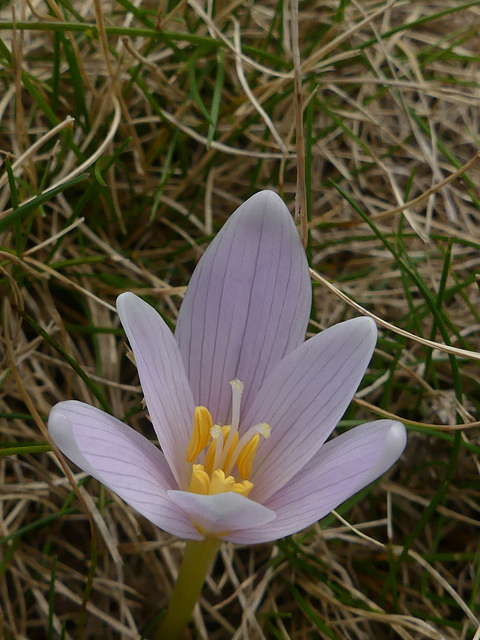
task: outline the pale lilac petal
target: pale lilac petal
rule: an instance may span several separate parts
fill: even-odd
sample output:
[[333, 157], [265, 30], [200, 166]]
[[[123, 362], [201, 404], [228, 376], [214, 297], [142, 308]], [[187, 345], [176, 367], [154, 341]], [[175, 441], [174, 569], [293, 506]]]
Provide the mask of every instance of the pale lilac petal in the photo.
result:
[[59, 448], [69, 459], [113, 491], [154, 524], [172, 534], [186, 538], [200, 539], [201, 537], [183, 512], [168, 498], [167, 491], [175, 487], [176, 483], [164, 456], [156, 446], [140, 434], [117, 419], [98, 409], [78, 401], [65, 401], [54, 406], [49, 416], [48, 425], [49, 432]]
[[370, 318], [357, 318], [333, 326], [307, 341], [283, 359], [274, 371], [268, 376], [245, 415], [243, 430], [254, 424], [265, 422], [271, 426], [271, 437], [261, 443], [256, 456], [252, 475], [249, 479], [255, 484], [250, 497], [263, 503], [299, 471], [318, 450], [328, 437], [347, 408], [362, 378], [373, 352], [376, 340], [376, 325]]
[[191, 385], [196, 403], [208, 407], [216, 423], [226, 424], [229, 418], [231, 399], [230, 381], [238, 377], [244, 384], [243, 408], [253, 399], [267, 372], [273, 369], [284, 355], [303, 342], [310, 312], [311, 290], [307, 261], [295, 225], [283, 201], [272, 191], [263, 191], [250, 198], [233, 214], [212, 242], [199, 263], [192, 277], [179, 313], [176, 336]]
[[180, 353], [172, 333], [161, 317], [153, 307], [132, 293], [124, 293], [117, 298], [117, 309], [123, 326], [134, 354], [143, 393], [147, 404], [147, 408], [161, 447], [180, 487], [187, 487], [189, 479], [185, 456], [192, 429], [195, 405]]
[[256, 502], [233, 492], [229, 492], [210, 495], [201, 495], [193, 493], [178, 491], [169, 491], [168, 494], [175, 503], [183, 510], [206, 537], [229, 538], [229, 533], [237, 529], [252, 528], [258, 527], [272, 521], [275, 517], [275, 512]]
[[400, 456], [406, 444], [406, 434], [404, 426], [400, 423], [387, 420], [380, 420], [359, 426], [325, 444], [300, 472], [266, 502], [266, 506], [274, 510], [278, 516], [273, 521], [260, 527], [235, 532], [227, 537], [232, 542], [246, 544], [265, 542], [289, 535], [309, 526], [323, 517], [361, 489], [369, 484], [391, 467]]

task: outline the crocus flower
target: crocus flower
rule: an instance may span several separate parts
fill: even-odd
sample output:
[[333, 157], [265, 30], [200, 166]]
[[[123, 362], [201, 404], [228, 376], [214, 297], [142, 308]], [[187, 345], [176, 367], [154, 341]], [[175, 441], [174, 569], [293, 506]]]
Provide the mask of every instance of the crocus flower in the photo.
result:
[[153, 523], [171, 534], [188, 539], [219, 538], [238, 543], [259, 543], [277, 539], [311, 525], [382, 474], [398, 459], [407, 441], [403, 424], [388, 420], [370, 421], [326, 442], [348, 406], [370, 361], [377, 337], [374, 321], [363, 317], [342, 322], [304, 341], [311, 306], [311, 288], [306, 257], [290, 214], [279, 196], [267, 190], [251, 197], [230, 218], [212, 242], [194, 272], [181, 307], [175, 337], [154, 308], [132, 293], [121, 294], [116, 302], [119, 316], [133, 351], [149, 415], [161, 448], [111, 415], [79, 401], [59, 402], [52, 410], [47, 427], [62, 453], [113, 491]]

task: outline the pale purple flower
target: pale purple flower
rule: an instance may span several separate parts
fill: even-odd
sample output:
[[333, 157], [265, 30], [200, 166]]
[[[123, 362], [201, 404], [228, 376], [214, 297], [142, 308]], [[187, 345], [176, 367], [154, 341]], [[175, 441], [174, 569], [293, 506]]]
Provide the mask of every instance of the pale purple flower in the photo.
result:
[[307, 261], [291, 216], [279, 196], [266, 190], [250, 198], [231, 217], [203, 255], [193, 275], [180, 310], [175, 338], [154, 308], [132, 293], [121, 294], [117, 302], [118, 312], [134, 354], [149, 414], [161, 448], [107, 413], [78, 401], [64, 401], [53, 407], [47, 427], [62, 453], [121, 497], [155, 525], [182, 538], [218, 537], [237, 543], [258, 543], [277, 539], [311, 525], [382, 474], [399, 458], [406, 441], [404, 425], [386, 419], [363, 424], [325, 443], [349, 404], [371, 359], [376, 340], [376, 326], [370, 318], [358, 318], [335, 325], [304, 342], [311, 304], [311, 289]]

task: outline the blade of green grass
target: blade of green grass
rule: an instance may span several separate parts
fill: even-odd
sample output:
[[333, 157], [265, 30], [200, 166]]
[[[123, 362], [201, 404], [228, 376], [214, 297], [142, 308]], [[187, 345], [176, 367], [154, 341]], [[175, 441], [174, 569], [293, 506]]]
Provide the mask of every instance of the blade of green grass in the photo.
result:
[[28, 213], [32, 211], [58, 194], [84, 181], [89, 178], [89, 173], [84, 173], [53, 188], [37, 196], [30, 201], [20, 206], [0, 219], [0, 232], [6, 230], [18, 220]]

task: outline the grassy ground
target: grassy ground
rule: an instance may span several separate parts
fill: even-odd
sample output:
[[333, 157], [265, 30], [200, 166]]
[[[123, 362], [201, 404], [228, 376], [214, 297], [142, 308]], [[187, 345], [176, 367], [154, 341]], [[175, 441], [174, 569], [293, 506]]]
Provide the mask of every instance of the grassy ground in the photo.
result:
[[104, 407], [150, 436], [135, 370], [126, 357], [125, 339], [113, 306], [117, 294], [133, 290], [155, 304], [172, 327], [193, 266], [215, 233], [238, 204], [260, 188], [275, 188], [294, 211], [296, 194], [308, 217], [308, 251], [315, 286], [311, 333], [358, 313], [374, 313], [380, 328], [378, 349], [358, 395], [339, 427], [340, 431], [369, 417], [395, 414], [409, 426], [409, 443], [401, 461], [383, 478], [309, 530], [275, 544], [235, 549], [225, 544], [195, 614], [190, 637], [218, 639], [479, 639], [480, 527], [479, 349], [480, 297], [475, 275], [480, 269], [480, 165], [476, 163], [480, 132], [480, 3], [455, 0], [334, 0], [301, 2], [298, 12], [287, 2], [128, 0], [2, 0], [0, 14], [0, 161], [0, 290], [3, 298], [0, 333], [0, 630], [6, 639], [133, 639], [142, 637], [167, 601], [184, 544], [154, 527], [96, 482], [73, 469], [76, 489], [46, 442], [45, 420], [54, 402], [75, 398]]

